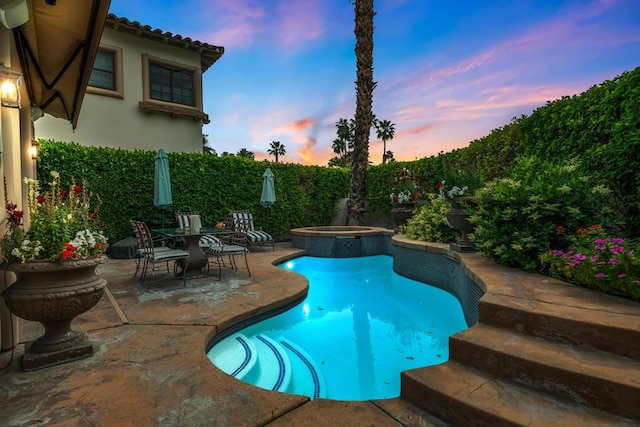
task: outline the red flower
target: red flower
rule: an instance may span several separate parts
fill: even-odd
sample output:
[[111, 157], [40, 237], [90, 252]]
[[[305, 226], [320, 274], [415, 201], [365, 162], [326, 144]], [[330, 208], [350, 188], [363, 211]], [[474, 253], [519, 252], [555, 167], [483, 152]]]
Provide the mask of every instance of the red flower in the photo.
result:
[[62, 258], [64, 259], [68, 259], [73, 256], [73, 252], [66, 249], [65, 248], [62, 252]]
[[436, 185], [436, 190], [438, 190], [438, 191], [442, 188], [443, 184], [440, 182], [439, 181]]
[[561, 225], [559, 225], [554, 229], [558, 232], [562, 231], [565, 227]]
[[36, 199], [39, 204], [43, 204], [45, 201], [45, 200], [44, 196], [40, 195], [38, 195]]
[[80, 193], [82, 189], [80, 185], [75, 185], [73, 189], [75, 194], [79, 194]]
[[66, 249], [66, 250], [71, 251], [77, 250], [76, 249], [76, 248], [73, 244], [69, 243], [65, 243], [64, 245]]
[[96, 220], [98, 217], [97, 213], [95, 212], [94, 211], [91, 215], [91, 219], [94, 220]]
[[595, 230], [601, 229], [600, 228], [600, 226], [596, 224], [594, 226], [593, 224], [591, 228]]
[[62, 189], [59, 192], [60, 198], [63, 199], [65, 198], [66, 194], [66, 190]]

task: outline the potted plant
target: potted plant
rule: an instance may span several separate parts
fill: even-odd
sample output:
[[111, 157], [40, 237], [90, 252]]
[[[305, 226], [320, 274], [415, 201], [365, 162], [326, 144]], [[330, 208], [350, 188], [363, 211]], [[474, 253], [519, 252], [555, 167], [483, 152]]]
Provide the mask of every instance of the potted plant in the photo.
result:
[[446, 177], [437, 183], [436, 189], [440, 197], [449, 201], [451, 208], [446, 215], [448, 222], [452, 227], [460, 232], [462, 236], [460, 240], [450, 245], [450, 249], [459, 252], [471, 252], [475, 250], [475, 245], [469, 238], [468, 234], [472, 233], [474, 229], [473, 225], [469, 220], [470, 212], [475, 206], [474, 193], [478, 188], [482, 187], [482, 178], [478, 172], [473, 170], [469, 170], [459, 171], [451, 170], [447, 172]]
[[389, 196], [392, 206], [392, 216], [396, 231], [412, 216], [415, 205], [418, 200], [422, 198], [421, 177], [414, 174], [406, 168], [403, 168], [398, 175], [394, 177], [392, 184], [392, 191]]
[[30, 219], [28, 230], [23, 223], [24, 213], [13, 203], [6, 200], [7, 218], [7, 230], [0, 246], [5, 260], [4, 269], [15, 273], [17, 280], [2, 293], [10, 312], [22, 318], [39, 322], [46, 328], [43, 335], [25, 347], [23, 370], [35, 369], [89, 356], [94, 352], [86, 334], [71, 330], [71, 323], [75, 317], [93, 307], [102, 296], [106, 282], [96, 271], [97, 265], [106, 261], [107, 240], [98, 222], [97, 210], [100, 201], [93, 203], [85, 182], [81, 186], [73, 181], [68, 191], [61, 188], [59, 173], [54, 171], [51, 175], [50, 190], [41, 193], [39, 181], [25, 178]]

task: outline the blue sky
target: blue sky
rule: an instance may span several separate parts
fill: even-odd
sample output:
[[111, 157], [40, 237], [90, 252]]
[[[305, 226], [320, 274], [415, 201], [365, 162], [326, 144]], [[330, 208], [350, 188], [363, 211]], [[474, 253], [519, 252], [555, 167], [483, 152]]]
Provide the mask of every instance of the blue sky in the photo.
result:
[[[552, 100], [581, 93], [592, 86], [640, 66], [640, 0], [379, 0], [375, 2], [374, 77], [378, 84], [374, 94], [373, 109], [378, 118], [394, 122], [397, 134], [387, 145], [397, 160], [411, 160], [466, 146], [472, 141]], [[287, 150], [283, 162], [324, 165], [334, 155], [330, 147], [336, 136], [335, 123], [339, 118], [352, 118], [355, 110], [354, 12], [349, 0], [154, 0], [111, 0], [111, 14], [225, 48], [225, 55], [203, 75], [204, 109], [212, 121], [202, 129], [217, 152], [238, 152], [242, 147], [254, 152], [258, 160], [264, 159], [271, 140], [280, 141]], [[370, 139], [370, 158], [374, 165], [381, 162], [382, 144], [373, 133]]]

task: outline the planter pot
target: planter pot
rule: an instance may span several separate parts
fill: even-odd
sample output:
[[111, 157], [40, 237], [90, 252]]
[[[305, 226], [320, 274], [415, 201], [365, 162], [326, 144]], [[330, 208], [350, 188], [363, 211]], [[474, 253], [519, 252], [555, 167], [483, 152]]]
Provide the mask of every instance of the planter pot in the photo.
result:
[[107, 282], [96, 271], [97, 265], [106, 261], [106, 257], [101, 256], [83, 260], [65, 261], [61, 263], [54, 263], [46, 261], [31, 261], [9, 264], [7, 270], [14, 272], [17, 278], [16, 282], [3, 292], [3, 296], [10, 311], [17, 316], [27, 320], [36, 321], [42, 324], [45, 330], [44, 334], [33, 342], [26, 345], [22, 363], [23, 371], [32, 370], [67, 362], [91, 356], [94, 350], [86, 334], [72, 330], [71, 325], [74, 318], [95, 306], [102, 296]]
[[468, 221], [469, 215], [466, 210], [475, 206], [475, 200], [473, 197], [463, 196], [458, 196], [450, 199], [451, 209], [446, 213], [446, 217], [451, 227], [461, 232], [462, 238], [455, 243], [450, 244], [450, 249], [457, 252], [475, 252], [475, 246], [473, 242], [469, 240], [468, 235], [474, 231], [474, 226]]
[[391, 211], [394, 227], [394, 231], [398, 232], [399, 226], [406, 224], [407, 220], [413, 216], [414, 210], [416, 203], [414, 202], [409, 202], [407, 203], [394, 203]]

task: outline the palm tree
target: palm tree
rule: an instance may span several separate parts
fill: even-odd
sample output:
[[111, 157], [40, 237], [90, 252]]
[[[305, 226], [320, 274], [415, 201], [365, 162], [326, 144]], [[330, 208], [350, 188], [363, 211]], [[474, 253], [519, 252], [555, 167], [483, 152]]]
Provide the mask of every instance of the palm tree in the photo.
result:
[[255, 159], [255, 157], [254, 153], [250, 151], [245, 148], [242, 148], [237, 152], [236, 156], [253, 160]]
[[278, 159], [280, 155], [285, 155], [286, 151], [284, 145], [279, 142], [281, 141], [272, 141], [270, 145], [270, 149], [267, 151], [269, 155], [274, 155], [275, 157], [275, 162], [278, 163]]
[[369, 135], [373, 119], [372, 106], [373, 94], [376, 84], [373, 79], [373, 49], [374, 19], [375, 13], [373, 0], [354, 0], [355, 23], [354, 33], [356, 38], [355, 50], [356, 62], [356, 104], [354, 138], [353, 157], [351, 171], [350, 194], [348, 205], [351, 220], [362, 225], [365, 210], [366, 188], [366, 178], [368, 161]]
[[383, 120], [381, 121], [376, 121], [375, 125], [377, 133], [377, 137], [383, 141], [383, 150], [382, 163], [385, 164], [387, 159], [387, 154], [386, 143], [388, 140], [392, 140], [395, 134], [395, 125], [388, 120]]

